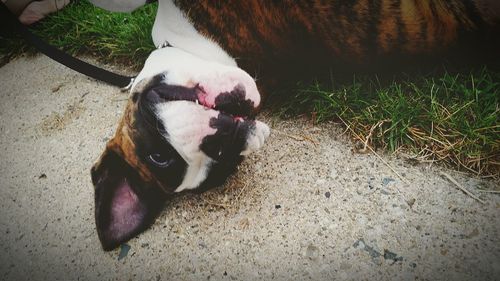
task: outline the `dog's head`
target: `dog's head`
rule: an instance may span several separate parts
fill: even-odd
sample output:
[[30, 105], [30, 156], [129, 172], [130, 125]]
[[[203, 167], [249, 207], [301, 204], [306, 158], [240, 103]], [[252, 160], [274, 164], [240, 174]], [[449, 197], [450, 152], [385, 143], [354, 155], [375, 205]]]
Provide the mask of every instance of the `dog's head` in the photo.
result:
[[233, 172], [243, 156], [261, 147], [269, 134], [269, 127], [253, 118], [261, 99], [253, 79], [239, 68], [206, 61], [174, 48], [165, 48], [152, 52], [132, 89], [126, 108], [115, 135], [108, 143], [104, 152], [91, 171], [95, 192], [95, 210], [97, 230], [104, 249], [112, 249], [148, 227], [160, 210], [163, 202], [171, 193], [198, 188], [206, 189], [220, 184]]

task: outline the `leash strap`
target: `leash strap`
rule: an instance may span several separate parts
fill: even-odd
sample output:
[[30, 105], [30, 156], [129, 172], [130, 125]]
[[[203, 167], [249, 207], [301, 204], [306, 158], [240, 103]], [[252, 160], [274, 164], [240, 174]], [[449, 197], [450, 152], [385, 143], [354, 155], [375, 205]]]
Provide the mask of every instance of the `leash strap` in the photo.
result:
[[0, 23], [2, 26], [2, 35], [8, 35], [8, 29], [17, 31], [25, 40], [35, 47], [40, 52], [52, 59], [78, 72], [90, 77], [107, 83], [122, 88], [122, 90], [128, 90], [131, 86], [134, 80], [134, 77], [125, 76], [111, 72], [95, 66], [71, 56], [64, 52], [50, 45], [35, 35], [25, 26], [19, 22], [17, 18], [10, 12], [4, 3], [0, 1]]

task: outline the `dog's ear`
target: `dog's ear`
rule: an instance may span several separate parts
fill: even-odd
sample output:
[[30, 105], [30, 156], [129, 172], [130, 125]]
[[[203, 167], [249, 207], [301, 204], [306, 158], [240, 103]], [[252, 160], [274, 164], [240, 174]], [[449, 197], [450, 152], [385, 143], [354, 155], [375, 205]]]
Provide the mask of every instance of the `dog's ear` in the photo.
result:
[[107, 149], [96, 164], [92, 167], [91, 171], [92, 181], [95, 188], [95, 219], [98, 236], [104, 250], [111, 250], [130, 239], [150, 226], [159, 213], [165, 200], [165, 196], [163, 192], [153, 186], [147, 186], [145, 182], [141, 179], [136, 171], [129, 165], [115, 152], [110, 149]]

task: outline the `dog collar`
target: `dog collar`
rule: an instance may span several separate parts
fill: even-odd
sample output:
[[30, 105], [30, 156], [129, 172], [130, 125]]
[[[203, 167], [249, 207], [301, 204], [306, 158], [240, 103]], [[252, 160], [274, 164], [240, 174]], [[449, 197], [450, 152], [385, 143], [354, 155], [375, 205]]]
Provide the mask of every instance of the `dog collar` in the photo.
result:
[[166, 39], [163, 43], [157, 46], [157, 49], [161, 49], [167, 47], [173, 47]]

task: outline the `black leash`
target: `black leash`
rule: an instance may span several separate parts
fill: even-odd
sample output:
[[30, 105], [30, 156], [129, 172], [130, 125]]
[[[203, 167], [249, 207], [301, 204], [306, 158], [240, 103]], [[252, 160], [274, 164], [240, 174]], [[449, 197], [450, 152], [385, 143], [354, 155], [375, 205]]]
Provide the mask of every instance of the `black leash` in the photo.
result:
[[16, 16], [11, 13], [3, 2], [0, 2], [0, 23], [2, 26], [2, 35], [6, 35], [12, 30], [16, 31], [28, 42], [35, 47], [40, 52], [52, 59], [80, 73], [93, 78], [121, 88], [127, 91], [134, 81], [134, 77], [125, 76], [114, 73], [95, 66], [71, 56], [64, 52], [50, 45], [35, 35], [25, 26], [19, 22]]

